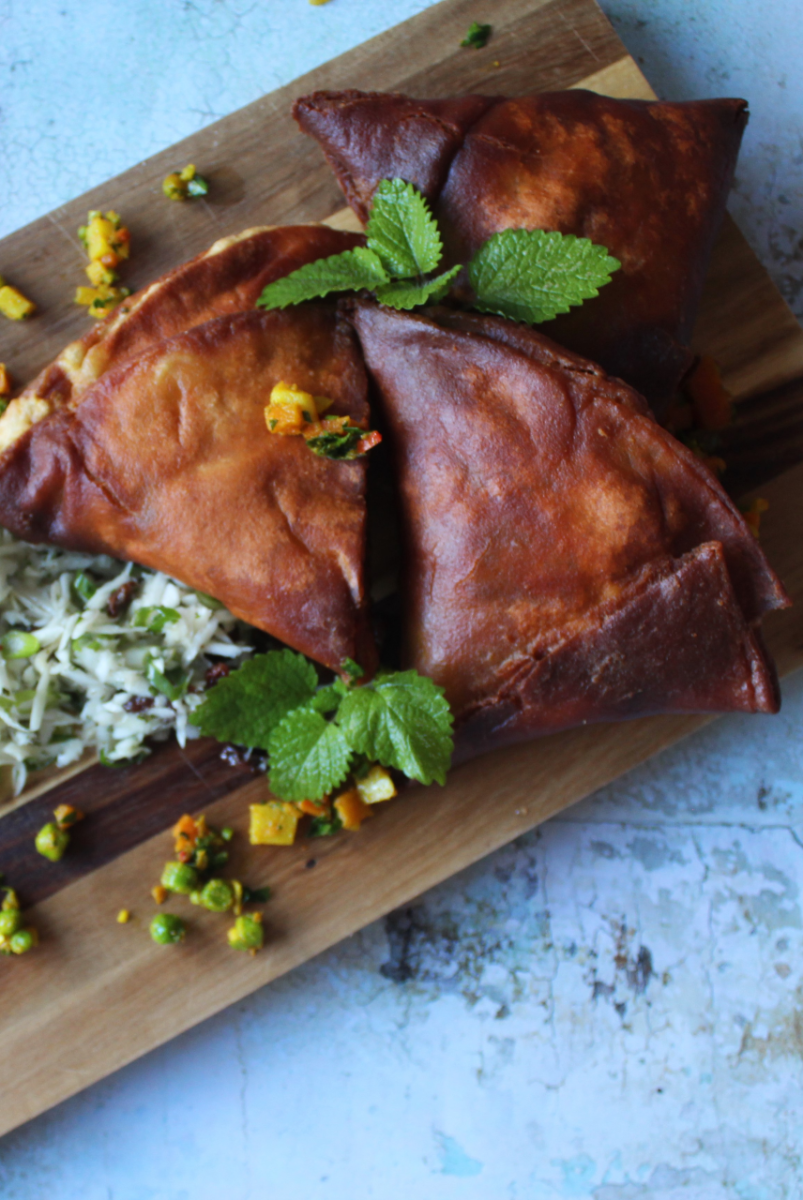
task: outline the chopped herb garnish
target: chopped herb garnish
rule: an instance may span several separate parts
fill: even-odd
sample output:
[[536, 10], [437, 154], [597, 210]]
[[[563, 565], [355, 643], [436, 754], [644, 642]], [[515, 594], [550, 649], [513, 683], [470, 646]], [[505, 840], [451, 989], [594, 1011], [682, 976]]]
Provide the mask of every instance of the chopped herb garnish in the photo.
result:
[[75, 576], [72, 586], [77, 597], [85, 603], [90, 600], [97, 590], [97, 585], [89, 574], [82, 571]]
[[344, 826], [340, 817], [337, 813], [333, 812], [330, 816], [325, 816], [313, 818], [308, 829], [308, 837], [320, 837], [331, 836], [341, 831]]
[[337, 460], [347, 460], [359, 456], [358, 446], [364, 435], [365, 431], [355, 426], [351, 426], [338, 433], [326, 432], [310, 437], [306, 439], [308, 448], [319, 456]]
[[177, 623], [180, 619], [180, 613], [175, 609], [163, 606], [146, 606], [137, 611], [133, 623], [134, 627], [143, 627], [153, 633], [161, 633], [168, 624]]
[[492, 25], [480, 23], [475, 21], [470, 26], [465, 37], [460, 43], [461, 47], [479, 49], [483, 48], [489, 40], [492, 32]]
[[257, 656], [224, 678], [210, 690], [192, 718], [202, 731], [221, 740], [270, 750], [270, 789], [281, 801], [318, 801], [342, 783], [353, 769], [364, 765], [365, 759], [398, 769], [421, 783], [444, 782], [452, 752], [452, 716], [441, 688], [414, 671], [380, 674], [374, 681], [355, 688], [351, 683], [363, 673], [357, 664], [347, 659], [342, 668], [347, 677], [319, 688], [316, 668], [300, 655], [286, 649]]

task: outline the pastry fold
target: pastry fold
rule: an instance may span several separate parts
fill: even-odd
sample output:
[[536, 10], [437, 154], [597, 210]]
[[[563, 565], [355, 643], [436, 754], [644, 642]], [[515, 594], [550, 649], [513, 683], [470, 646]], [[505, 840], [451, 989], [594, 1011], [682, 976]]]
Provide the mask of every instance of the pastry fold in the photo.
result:
[[490, 236], [505, 229], [545, 229], [574, 234], [605, 246], [623, 265], [599, 296], [545, 326], [549, 336], [635, 386], [660, 411], [693, 360], [688, 345], [714, 240], [721, 222], [747, 115], [746, 101], [727, 99], [676, 103], [613, 99], [580, 89], [507, 99], [476, 96], [433, 101], [376, 93], [320, 92], [298, 100], [294, 113], [303, 130], [318, 139], [354, 211], [365, 221], [373, 192], [383, 178], [401, 176], [419, 188], [435, 207], [450, 262], [466, 262]]
[[219, 316], [252, 310], [265, 286], [308, 263], [349, 249], [364, 242], [362, 236], [333, 230], [321, 225], [259, 227], [218, 240], [205, 252], [180, 265], [129, 298], [107, 318], [92, 327], [82, 338], [70, 344], [12, 401], [0, 421], [0, 451], [6, 448], [34, 422], [61, 406], [75, 405], [106, 371], [130, 361], [157, 343]]
[[786, 594], [740, 514], [706, 466], [657, 424], [642, 398], [626, 385], [533, 331], [504, 320], [442, 309], [415, 317], [362, 300], [348, 307], [389, 431], [400, 495], [405, 555], [405, 662], [442, 685], [455, 712], [464, 753], [580, 724], [664, 712], [777, 711], [777, 675], [756, 629], [763, 614], [788, 604]]
[[124, 364], [110, 368], [73, 404], [57, 407], [26, 430], [0, 456], [0, 522], [21, 538], [126, 559], [163, 571], [224, 602], [237, 616], [335, 670], [347, 656], [373, 669], [375, 652], [368, 622], [365, 577], [365, 460], [341, 462], [315, 456], [301, 437], [282, 437], [268, 432], [263, 411], [274, 385], [282, 380], [333, 401], [330, 415], [347, 415], [363, 428], [368, 426], [367, 381], [351, 327], [328, 304], [311, 304], [285, 312], [251, 312], [217, 317], [159, 342]]

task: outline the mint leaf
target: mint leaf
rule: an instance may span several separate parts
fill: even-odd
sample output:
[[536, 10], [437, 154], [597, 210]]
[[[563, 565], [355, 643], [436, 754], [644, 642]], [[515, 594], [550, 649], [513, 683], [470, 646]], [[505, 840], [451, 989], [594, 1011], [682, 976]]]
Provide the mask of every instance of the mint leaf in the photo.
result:
[[442, 244], [437, 224], [424, 197], [410, 184], [399, 178], [382, 181], [374, 194], [369, 221], [366, 229], [369, 249], [377, 255], [389, 275], [402, 278], [424, 275], [436, 269], [441, 260]]
[[337, 714], [337, 722], [351, 746], [372, 760], [403, 771], [407, 776], [425, 784], [435, 780], [443, 784], [451, 760], [452, 744], [452, 716], [442, 688], [412, 670], [378, 677], [371, 685], [350, 690], [343, 699]]
[[285, 649], [255, 656], [215, 684], [207, 693], [203, 702], [193, 714], [192, 721], [206, 735], [214, 736], [220, 740], [266, 750], [273, 730], [289, 712], [309, 702], [316, 692], [318, 677], [314, 666], [301, 655]]
[[480, 49], [486, 45], [492, 33], [492, 26], [489, 24], [483, 24], [475, 21], [471, 24], [465, 37], [460, 43], [460, 47]]
[[290, 713], [274, 729], [269, 742], [270, 764], [269, 784], [273, 793], [281, 799], [295, 801], [320, 799], [331, 791], [346, 778], [352, 754], [351, 746], [341, 730], [313, 709], [302, 707]]
[[396, 281], [376, 289], [376, 296], [380, 303], [398, 310], [409, 310], [429, 302], [438, 303], [447, 293], [453, 280], [463, 268], [459, 264], [437, 277], [421, 284], [410, 281]]
[[621, 263], [607, 253], [607, 249], [584, 238], [547, 231], [506, 230], [492, 236], [475, 255], [468, 267], [469, 279], [477, 297], [475, 308], [532, 324], [548, 321], [598, 294], [598, 289], [608, 283], [613, 272], [620, 268]]
[[357, 247], [343, 253], [314, 261], [266, 286], [257, 302], [257, 306], [266, 309], [284, 308], [308, 300], [325, 296], [331, 292], [371, 289], [388, 282], [389, 278], [379, 258], [371, 249]]
[[307, 706], [315, 711], [325, 714], [335, 711], [338, 707], [343, 694], [342, 690], [333, 685], [328, 685], [319, 689], [312, 698]]
[[327, 432], [306, 439], [307, 446], [317, 455], [336, 460], [347, 460], [359, 456], [356, 447], [366, 432], [358, 427], [348, 427], [339, 433]]

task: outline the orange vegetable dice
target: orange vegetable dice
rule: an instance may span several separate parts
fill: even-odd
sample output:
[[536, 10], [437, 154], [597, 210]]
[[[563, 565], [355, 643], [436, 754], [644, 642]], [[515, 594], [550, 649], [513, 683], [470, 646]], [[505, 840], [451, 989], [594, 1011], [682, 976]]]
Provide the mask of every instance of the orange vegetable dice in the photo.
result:
[[341, 819], [344, 829], [352, 831], [359, 830], [363, 821], [374, 815], [372, 808], [363, 802], [358, 791], [354, 788], [340, 795], [334, 802], [334, 807]]

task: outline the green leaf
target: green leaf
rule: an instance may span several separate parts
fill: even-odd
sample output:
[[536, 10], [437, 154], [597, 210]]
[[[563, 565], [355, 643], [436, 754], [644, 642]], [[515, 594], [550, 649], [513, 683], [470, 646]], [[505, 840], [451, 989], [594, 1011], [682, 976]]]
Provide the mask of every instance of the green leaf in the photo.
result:
[[443, 785], [450, 762], [453, 745], [451, 733], [452, 717], [442, 689], [413, 670], [378, 677], [372, 685], [353, 689], [344, 697], [337, 715], [338, 724], [352, 747], [372, 760], [403, 771], [407, 776], [426, 784], [436, 780]]
[[598, 294], [599, 288], [610, 282], [611, 274], [620, 268], [620, 262], [608, 254], [607, 249], [584, 238], [547, 231], [506, 230], [491, 237], [475, 255], [468, 267], [469, 278], [477, 298], [475, 306], [482, 311], [494, 313], [531, 324], [545, 322]]
[[410, 184], [401, 179], [382, 180], [374, 195], [367, 229], [368, 247], [378, 256], [389, 275], [404, 278], [424, 275], [436, 269], [441, 260], [442, 244], [437, 224], [424, 197]]
[[343, 693], [333, 685], [329, 685], [319, 689], [312, 698], [309, 703], [308, 707], [320, 713], [324, 714], [332, 712], [338, 708]]
[[224, 741], [266, 750], [273, 731], [289, 712], [310, 701], [316, 691], [318, 676], [314, 666], [301, 655], [285, 649], [255, 656], [217, 682], [206, 695], [203, 702], [193, 714], [192, 720], [204, 733]]
[[452, 282], [463, 267], [459, 264], [433, 279], [420, 284], [410, 281], [393, 282], [377, 289], [376, 295], [380, 303], [398, 310], [409, 310], [429, 302], [438, 303], [448, 292]]
[[338, 433], [332, 432], [326, 432], [306, 439], [306, 443], [310, 450], [317, 455], [335, 460], [348, 460], [359, 456], [356, 448], [366, 431], [358, 427], [351, 426]]
[[357, 680], [363, 677], [365, 673], [362, 667], [349, 657], [345, 657], [340, 664], [340, 671], [347, 676], [349, 681]]
[[483, 24], [475, 21], [471, 24], [465, 37], [460, 43], [460, 47], [480, 49], [486, 45], [492, 33], [492, 26], [489, 24]]
[[266, 309], [283, 308], [316, 298], [323, 297], [332, 292], [373, 289], [387, 282], [389, 278], [379, 258], [371, 249], [357, 247], [343, 253], [314, 261], [266, 286], [257, 302], [257, 306]]
[[272, 733], [269, 746], [270, 758], [269, 784], [273, 793], [281, 799], [295, 801], [320, 799], [331, 791], [346, 778], [352, 753], [349, 742], [337, 725], [327, 721], [319, 712], [307, 707], [297, 709], [284, 718]]
[[167, 624], [178, 622], [181, 614], [176, 610], [165, 606], [146, 606], [137, 611], [133, 623], [134, 627], [144, 627], [153, 633], [161, 633]]
[[342, 820], [335, 811], [330, 816], [314, 817], [310, 824], [308, 832], [308, 838], [331, 836], [342, 830]]

